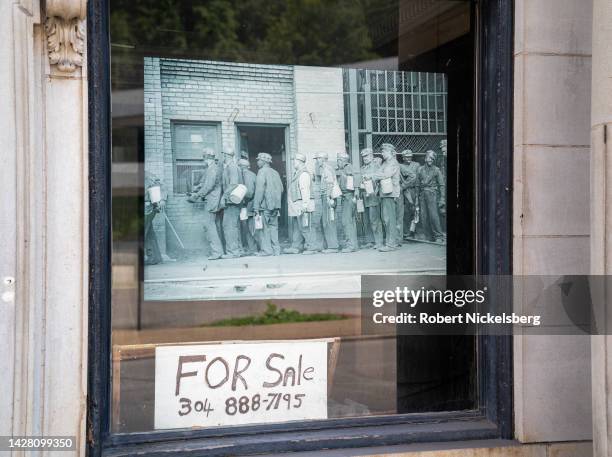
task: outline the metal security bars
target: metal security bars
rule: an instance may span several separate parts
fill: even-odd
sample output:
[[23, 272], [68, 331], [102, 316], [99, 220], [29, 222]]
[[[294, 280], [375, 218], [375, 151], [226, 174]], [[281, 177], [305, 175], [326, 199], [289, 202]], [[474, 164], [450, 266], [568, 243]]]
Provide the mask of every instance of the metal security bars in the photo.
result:
[[[352, 152], [365, 147], [376, 147], [381, 143], [381, 139], [397, 136], [391, 140], [399, 148], [403, 145], [427, 143], [437, 143], [446, 136], [447, 126], [447, 81], [445, 75], [440, 73], [427, 73], [358, 69], [344, 69], [343, 73], [345, 112], [346, 138]], [[410, 138], [416, 136], [437, 136], [438, 138], [414, 141]]]

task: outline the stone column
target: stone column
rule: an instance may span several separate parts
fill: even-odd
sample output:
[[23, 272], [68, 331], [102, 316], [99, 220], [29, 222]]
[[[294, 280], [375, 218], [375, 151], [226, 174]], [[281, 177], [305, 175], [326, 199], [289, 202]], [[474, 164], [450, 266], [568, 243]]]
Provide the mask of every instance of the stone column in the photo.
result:
[[[591, 148], [591, 273], [595, 275], [612, 275], [612, 46], [612, 0], [594, 0], [593, 21]], [[592, 336], [592, 391], [594, 456], [606, 457], [612, 454], [612, 394], [609, 389], [612, 384], [612, 337], [608, 335], [612, 332], [609, 322], [601, 321], [597, 323], [604, 326], [602, 335]], [[612, 301], [612, 290], [608, 289], [603, 297], [609, 310]]]
[[86, 0], [46, 0], [45, 34], [48, 63], [45, 67], [43, 86], [45, 104], [44, 111], [45, 153], [44, 166], [46, 178], [42, 187], [46, 199], [45, 222], [46, 252], [44, 269], [45, 287], [45, 316], [46, 328], [43, 381], [45, 388], [42, 431], [46, 435], [76, 435], [78, 455], [84, 455], [85, 435], [87, 368], [88, 239], [88, 162], [87, 131], [88, 127], [86, 53]]
[[0, 435], [24, 436], [59, 435], [76, 437], [77, 455], [84, 455], [85, 439], [87, 353], [88, 239], [87, 93], [85, 39], [85, 0], [1, 0], [0, 5], [0, 124], [0, 144], [2, 159], [0, 170], [0, 207], [3, 211], [0, 226], [0, 399]]

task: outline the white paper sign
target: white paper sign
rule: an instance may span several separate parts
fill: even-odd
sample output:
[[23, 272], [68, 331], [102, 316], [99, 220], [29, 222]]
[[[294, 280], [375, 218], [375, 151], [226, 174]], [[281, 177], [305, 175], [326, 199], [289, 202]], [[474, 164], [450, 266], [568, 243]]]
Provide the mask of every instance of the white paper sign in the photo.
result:
[[186, 346], [161, 346], [156, 348], [155, 361], [155, 429], [221, 426], [327, 418], [327, 341], [283, 341], [270, 343], [232, 343]]

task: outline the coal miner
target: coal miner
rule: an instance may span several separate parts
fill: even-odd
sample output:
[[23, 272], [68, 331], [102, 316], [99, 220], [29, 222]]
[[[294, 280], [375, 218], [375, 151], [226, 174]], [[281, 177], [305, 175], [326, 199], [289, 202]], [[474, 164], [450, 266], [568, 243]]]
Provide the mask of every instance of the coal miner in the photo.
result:
[[145, 173], [145, 203], [144, 207], [145, 213], [144, 223], [145, 229], [145, 265], [152, 265], [162, 263], [162, 257], [157, 238], [153, 225], [153, 221], [158, 213], [163, 212], [166, 206], [167, 194], [161, 181], [158, 177], [151, 173]]
[[[371, 242], [376, 249], [382, 248], [384, 239], [382, 222], [380, 212], [380, 198], [378, 195], [378, 183], [372, 180], [367, 180], [363, 179], [360, 186], [360, 192], [363, 196], [365, 209], [364, 216], [364, 224], [366, 235], [368, 242], [367, 247], [372, 247]], [[363, 164], [361, 168], [361, 172], [362, 176], [371, 176], [378, 170], [378, 166], [374, 160], [373, 150], [369, 148], [364, 148], [361, 153]]]
[[402, 192], [400, 199], [403, 199], [404, 209], [404, 231], [399, 236], [407, 235], [409, 237], [414, 238], [415, 234], [415, 226], [418, 221], [417, 211], [418, 205], [418, 171], [420, 167], [419, 163], [413, 161], [413, 152], [409, 149], [402, 151], [402, 164], [400, 164], [400, 180]]
[[338, 252], [338, 246], [336, 219], [336, 210], [335, 212], [336, 203], [335, 199], [339, 197], [341, 193], [339, 188], [334, 169], [328, 162], [328, 154], [325, 152], [319, 152], [315, 157], [316, 164], [317, 168], [316, 177], [320, 184], [320, 194], [318, 197], [321, 209], [322, 233], [326, 246], [322, 251], [324, 253], [334, 253]]
[[422, 222], [425, 232], [433, 241], [440, 242], [445, 242], [445, 237], [441, 227], [439, 213], [440, 209], [444, 208], [445, 200], [445, 186], [444, 179], [440, 170], [434, 163], [436, 156], [434, 151], [430, 150], [426, 152], [425, 164], [421, 166], [418, 172], [418, 182], [420, 198], [419, 198]]
[[315, 208], [312, 191], [312, 178], [306, 166], [306, 157], [300, 153], [295, 153], [293, 161], [293, 172], [288, 185], [288, 214], [292, 222], [292, 240], [291, 247], [284, 250], [284, 253], [291, 254], [296, 254], [306, 251], [314, 251], [312, 243], [312, 214]]
[[381, 204], [381, 213], [383, 224], [385, 231], [385, 245], [378, 250], [385, 252], [394, 250], [400, 245], [398, 233], [397, 218], [397, 203], [400, 196], [400, 169], [398, 161], [396, 159], [396, 151], [394, 145], [385, 142], [381, 147], [383, 159], [382, 164], [379, 169], [372, 174], [365, 175], [364, 178], [369, 178], [379, 183], [379, 193]]
[[256, 174], [250, 170], [250, 163], [246, 158], [241, 158], [238, 162], [241, 171], [244, 184], [247, 188], [246, 193], [241, 206], [241, 212], [240, 223], [243, 242], [244, 252], [247, 255], [254, 255], [257, 251], [257, 245], [255, 239], [253, 200], [255, 192], [256, 178]]
[[239, 185], [243, 184], [243, 180], [241, 171], [237, 164], [235, 154], [233, 148], [228, 148], [223, 150], [223, 182], [222, 180], [223, 192], [222, 202], [223, 208], [223, 219], [222, 223], [226, 254], [221, 257], [225, 259], [241, 257], [242, 251], [242, 247], [240, 225], [240, 211], [243, 196], [239, 198], [240, 202], [234, 195]]
[[344, 234], [344, 243], [342, 253], [353, 252], [358, 250], [358, 243], [356, 219], [356, 206], [355, 183], [352, 167], [347, 153], [342, 151], [337, 154], [337, 168], [339, 185], [342, 192], [341, 203], [341, 215], [340, 219]]
[[263, 227], [258, 232], [261, 250], [256, 254], [259, 256], [280, 255], [281, 251], [278, 236], [278, 220], [280, 212], [282, 193], [284, 189], [280, 176], [277, 171], [271, 168], [272, 157], [269, 153], [260, 152], [257, 157], [257, 164], [259, 168], [256, 180], [254, 203], [253, 207], [256, 217], [261, 217]]
[[204, 228], [207, 240], [209, 244], [210, 255], [207, 259], [212, 260], [220, 259], [223, 254], [223, 246], [218, 231], [218, 227], [216, 222], [217, 216], [221, 209], [222, 185], [222, 173], [220, 173], [220, 165], [217, 163], [214, 151], [210, 148], [204, 148], [203, 155], [206, 167], [197, 192], [196, 196], [205, 202], [204, 209]]

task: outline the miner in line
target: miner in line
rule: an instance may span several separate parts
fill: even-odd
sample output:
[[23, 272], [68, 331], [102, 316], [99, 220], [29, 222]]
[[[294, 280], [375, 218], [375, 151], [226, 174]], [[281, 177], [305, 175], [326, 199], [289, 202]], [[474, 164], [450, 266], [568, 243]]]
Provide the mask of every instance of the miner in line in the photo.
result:
[[233, 148], [224, 148], [223, 155], [223, 181], [222, 179], [223, 193], [222, 201], [223, 209], [223, 219], [222, 223], [226, 254], [221, 257], [225, 259], [241, 257], [242, 249], [240, 226], [240, 211], [241, 205], [232, 201], [231, 195], [239, 184], [243, 184], [242, 174], [237, 164]]
[[243, 255], [254, 255], [257, 251], [257, 245], [255, 240], [255, 236], [253, 200], [255, 194], [256, 178], [256, 174], [250, 170], [250, 164], [248, 159], [242, 158], [237, 162], [242, 174], [243, 182], [247, 189], [241, 207], [241, 213], [240, 222], [243, 245]]
[[[145, 234], [144, 239], [145, 265], [152, 265], [162, 263], [162, 256], [155, 231], [153, 227], [153, 222], [158, 213], [164, 212], [167, 198], [167, 193], [160, 179], [152, 173], [147, 172], [145, 175], [145, 203], [144, 208], [145, 216], [144, 220]], [[153, 188], [158, 188], [156, 196], [152, 199], [150, 194]]]
[[260, 256], [280, 255], [281, 251], [278, 236], [278, 220], [281, 207], [281, 197], [284, 190], [281, 178], [277, 171], [270, 166], [272, 161], [272, 155], [262, 152], [257, 155], [257, 164], [259, 168], [256, 180], [254, 203], [253, 207], [256, 217], [261, 217], [262, 228], [258, 230], [261, 249], [256, 255]]
[[196, 197], [204, 201], [204, 219], [203, 223], [205, 232], [209, 245], [210, 256], [207, 258], [210, 260], [220, 259], [223, 254], [223, 247], [218, 231], [217, 218], [218, 214], [221, 210], [222, 186], [222, 174], [214, 152], [211, 148], [205, 148], [203, 152], [203, 156], [206, 166], [204, 173], [197, 192]]
[[[380, 214], [380, 198], [378, 195], [378, 183], [374, 181], [362, 179], [360, 187], [361, 193], [363, 197], [365, 209], [364, 216], [364, 225], [367, 242], [366, 247], [374, 247], [378, 249], [382, 248], [384, 238], [382, 222]], [[363, 148], [361, 153], [363, 164], [361, 168], [362, 177], [372, 175], [378, 170], [374, 157], [372, 148]]]
[[400, 195], [400, 171], [399, 164], [395, 158], [396, 152], [395, 148], [392, 144], [384, 143], [381, 148], [382, 149], [383, 161], [379, 169], [373, 173], [364, 175], [364, 178], [369, 178], [379, 183], [379, 193], [381, 205], [381, 215], [385, 232], [385, 245], [378, 250], [384, 252], [396, 250], [400, 245], [398, 234], [397, 218], [397, 201]]
[[282, 252], [289, 254], [310, 253], [315, 251], [312, 242], [312, 215], [315, 205], [311, 188], [312, 178], [306, 166], [306, 157], [299, 152], [294, 155], [293, 165], [294, 169], [288, 185], [288, 214], [291, 219], [292, 229], [291, 242], [291, 246]]
[[402, 164], [400, 164], [400, 173], [402, 194], [400, 198], [403, 200], [404, 208], [404, 232], [399, 236], [406, 236], [411, 238], [415, 238], [415, 226], [418, 221], [417, 214], [418, 206], [418, 171], [421, 165], [417, 162], [413, 161], [413, 152], [409, 148], [401, 152], [402, 160]]
[[325, 152], [318, 152], [315, 157], [317, 169], [316, 178], [319, 182], [320, 188], [320, 193], [318, 200], [321, 209], [322, 233], [326, 246], [322, 251], [324, 253], [338, 253], [338, 244], [336, 220], [336, 203], [335, 199], [339, 197], [341, 193], [336, 177], [335, 171], [328, 162], [328, 154]]
[[429, 150], [426, 153], [425, 164], [419, 168], [418, 175], [418, 183], [420, 195], [420, 205], [422, 222], [425, 232], [429, 235], [431, 240], [437, 242], [442, 243], [446, 241], [441, 227], [439, 211], [444, 207], [445, 193], [445, 186], [444, 179], [440, 170], [434, 163], [436, 156], [435, 151]]
[[356, 219], [356, 209], [355, 179], [349, 157], [346, 152], [342, 151], [337, 154], [338, 182], [342, 193], [341, 200], [341, 216], [340, 218], [344, 234], [343, 253], [353, 252], [359, 249], [358, 243]]

